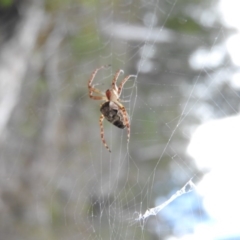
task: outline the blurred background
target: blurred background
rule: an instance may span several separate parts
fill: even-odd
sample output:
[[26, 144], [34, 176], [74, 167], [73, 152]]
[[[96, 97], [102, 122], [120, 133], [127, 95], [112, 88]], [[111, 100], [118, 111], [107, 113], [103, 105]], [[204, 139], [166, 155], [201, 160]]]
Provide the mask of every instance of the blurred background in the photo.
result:
[[[239, 179], [238, 175], [240, 131], [239, 103], [240, 95], [240, 35], [239, 2], [231, 0], [76, 0], [0, 0], [0, 239], [44, 239], [48, 240], [81, 239], [162, 239], [166, 240], [209, 239], [240, 239]], [[103, 92], [110, 87], [113, 76], [119, 68], [125, 72], [119, 77], [119, 81], [129, 74], [137, 75], [137, 79], [131, 78], [125, 85], [121, 97], [129, 115], [131, 124], [131, 137], [128, 145], [126, 130], [119, 129], [104, 120], [105, 138], [112, 151], [111, 155], [101, 143], [99, 122], [101, 101], [95, 101], [89, 98], [87, 84], [92, 72], [98, 67], [111, 63], [110, 68], [99, 71], [94, 81], [95, 86]], [[164, 203], [190, 179], [197, 185], [195, 190], [176, 199], [155, 216], [151, 216], [144, 221], [134, 221], [148, 209]]]

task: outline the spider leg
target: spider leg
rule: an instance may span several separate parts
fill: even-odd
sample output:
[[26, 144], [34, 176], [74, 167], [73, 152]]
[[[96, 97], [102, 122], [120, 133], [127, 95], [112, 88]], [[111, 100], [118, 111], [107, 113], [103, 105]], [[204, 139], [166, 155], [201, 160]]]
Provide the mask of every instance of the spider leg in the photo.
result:
[[100, 95], [105, 96], [105, 94], [103, 92], [96, 88], [92, 87], [90, 87], [90, 91], [93, 92], [100, 94]]
[[126, 110], [124, 107], [121, 107], [122, 113], [123, 111], [124, 122], [127, 128], [127, 141], [129, 144], [130, 136], [130, 126]]
[[97, 93], [101, 95], [105, 96], [101, 91], [93, 87], [95, 86], [92, 86], [92, 83], [98, 71], [104, 68], [107, 68], [111, 65], [105, 65], [100, 67], [96, 69], [95, 69], [90, 78], [88, 82], [89, 96], [89, 97], [94, 99], [97, 100], [101, 100], [100, 97], [93, 98], [93, 92]]
[[116, 82], [118, 78], [121, 73], [125, 73], [124, 72], [121, 68], [120, 70], [118, 70], [114, 76], [112, 83], [112, 89], [116, 90], [118, 93], [118, 88], [116, 84]]
[[113, 102], [118, 105], [118, 106], [122, 112], [123, 114], [123, 118], [125, 119], [123, 119], [125, 126], [126, 124], [127, 130], [127, 142], [129, 142], [130, 138], [130, 125], [127, 113], [125, 108], [122, 104], [118, 102]]
[[107, 98], [106, 97], [98, 96], [91, 96], [93, 95], [89, 96], [91, 99], [96, 100], [100, 100], [107, 101]]
[[[99, 90], [95, 88], [90, 87], [89, 90], [89, 97], [95, 100], [102, 100], [107, 101], [107, 99], [104, 93], [103, 93]], [[99, 94], [101, 95], [99, 96], [93, 96], [93, 92]]]
[[101, 137], [101, 139], [103, 143], [106, 148], [111, 154], [111, 151], [108, 146], [104, 137], [104, 133], [103, 124], [104, 116], [102, 113], [99, 120], [100, 128], [101, 133], [100, 131]]
[[91, 87], [92, 82], [96, 75], [98, 71], [104, 68], [107, 68], [112, 65], [104, 65], [94, 70], [88, 82], [88, 86]]
[[129, 76], [125, 77], [119, 85], [118, 90], [118, 94], [120, 97], [122, 90], [122, 89], [124, 85], [129, 79], [129, 78], [134, 77], [135, 77], [136, 79], [137, 75], [127, 75]]

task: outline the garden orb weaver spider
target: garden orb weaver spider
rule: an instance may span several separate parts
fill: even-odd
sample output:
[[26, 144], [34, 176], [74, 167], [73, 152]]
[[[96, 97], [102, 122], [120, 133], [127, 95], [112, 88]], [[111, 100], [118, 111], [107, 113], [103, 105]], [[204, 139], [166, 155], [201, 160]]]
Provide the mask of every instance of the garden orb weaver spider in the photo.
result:
[[[91, 99], [98, 100], [103, 100], [104, 102], [100, 108], [101, 115], [99, 121], [100, 127], [101, 139], [105, 147], [106, 147], [110, 153], [111, 151], [106, 142], [104, 135], [103, 122], [104, 118], [119, 128], [124, 129], [126, 126], [128, 134], [127, 139], [129, 143], [130, 135], [130, 125], [127, 112], [125, 108], [121, 102], [120, 97], [123, 87], [127, 80], [132, 77], [136, 77], [136, 75], [127, 75], [117, 87], [116, 82], [119, 76], [124, 71], [120, 69], [116, 72], [112, 81], [111, 88], [106, 90], [105, 94], [93, 86], [92, 83], [97, 73], [101, 69], [107, 68], [111, 65], [104, 65], [94, 70], [88, 82], [89, 96]], [[94, 92], [97, 95], [93, 95]]]

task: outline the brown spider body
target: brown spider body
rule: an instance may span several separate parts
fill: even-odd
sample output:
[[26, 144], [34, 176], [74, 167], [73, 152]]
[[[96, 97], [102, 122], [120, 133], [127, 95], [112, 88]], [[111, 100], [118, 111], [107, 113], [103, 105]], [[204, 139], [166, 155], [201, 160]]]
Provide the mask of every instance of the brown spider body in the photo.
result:
[[[99, 121], [101, 132], [101, 138], [104, 145], [107, 149], [108, 149], [110, 153], [111, 151], [106, 143], [104, 136], [103, 123], [104, 118], [105, 118], [114, 125], [119, 128], [124, 129], [126, 126], [128, 133], [128, 141], [129, 143], [130, 133], [130, 126], [129, 122], [128, 115], [125, 108], [122, 104], [120, 98], [121, 93], [124, 85], [130, 77], [137, 77], [134, 75], [129, 75], [123, 79], [119, 86], [116, 85], [116, 82], [120, 74], [124, 70], [118, 70], [115, 75], [112, 82], [112, 87], [109, 89], [104, 93], [97, 89], [92, 84], [92, 82], [96, 75], [99, 70], [105, 68], [109, 67], [109, 65], [107, 66], [102, 66], [96, 69], [92, 74], [88, 82], [89, 96], [91, 98], [95, 100], [103, 100], [104, 102], [101, 106], [100, 110], [102, 114], [101, 115]], [[94, 92], [97, 95], [93, 95]]]
[[113, 102], [108, 101], [108, 102], [103, 103], [100, 109], [101, 112], [104, 116], [106, 120], [107, 120], [114, 125], [119, 128], [124, 129], [126, 126], [124, 122], [124, 118], [123, 113], [115, 103]]

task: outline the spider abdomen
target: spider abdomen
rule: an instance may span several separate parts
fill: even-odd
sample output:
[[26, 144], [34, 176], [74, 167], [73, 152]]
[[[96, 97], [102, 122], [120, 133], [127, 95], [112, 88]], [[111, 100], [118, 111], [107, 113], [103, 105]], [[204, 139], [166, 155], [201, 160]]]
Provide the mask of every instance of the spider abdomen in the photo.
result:
[[101, 113], [103, 114], [106, 119], [107, 120], [114, 125], [119, 128], [123, 129], [127, 126], [124, 123], [124, 119], [123, 114], [121, 110], [122, 109], [119, 109], [118, 105], [117, 105], [113, 102], [108, 101], [108, 102], [103, 103], [100, 109]]

